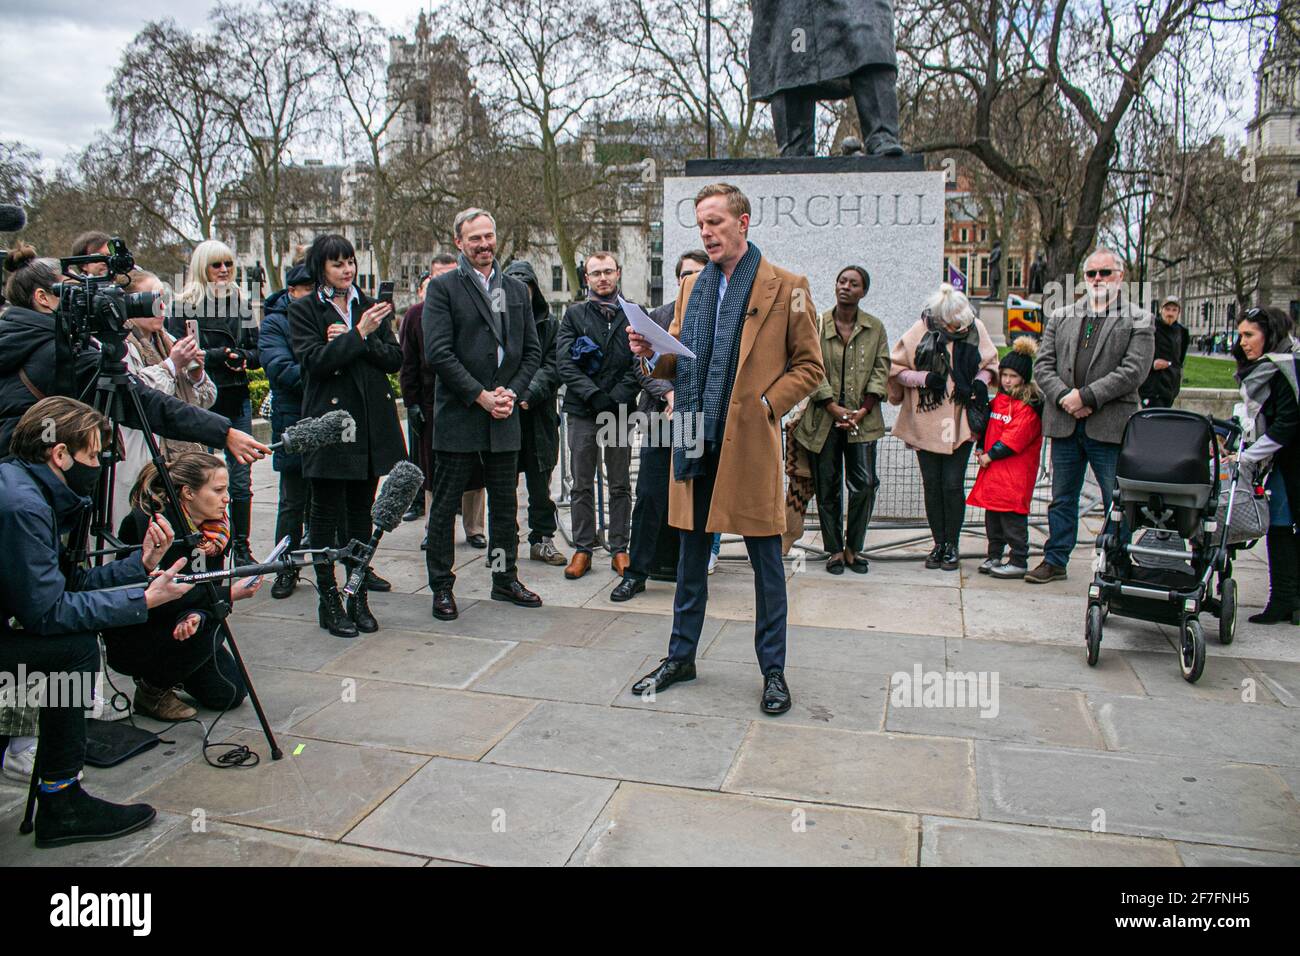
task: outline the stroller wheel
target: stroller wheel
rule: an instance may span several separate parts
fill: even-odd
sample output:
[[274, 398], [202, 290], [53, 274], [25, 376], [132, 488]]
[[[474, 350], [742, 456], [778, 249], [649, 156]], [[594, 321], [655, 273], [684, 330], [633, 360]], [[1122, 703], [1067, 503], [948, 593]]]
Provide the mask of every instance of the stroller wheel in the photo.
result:
[[1096, 604], [1090, 604], [1087, 609], [1085, 634], [1087, 649], [1087, 663], [1091, 666], [1096, 666], [1099, 658], [1103, 627], [1103, 610], [1101, 606]]
[[1220, 603], [1218, 637], [1221, 645], [1229, 645], [1234, 641], [1237, 616], [1237, 582], [1231, 577], [1222, 582], [1220, 594]]
[[1188, 618], [1181, 627], [1179, 657], [1182, 676], [1189, 683], [1195, 683], [1203, 673], [1206, 656], [1206, 646], [1203, 632], [1200, 622], [1195, 618]]

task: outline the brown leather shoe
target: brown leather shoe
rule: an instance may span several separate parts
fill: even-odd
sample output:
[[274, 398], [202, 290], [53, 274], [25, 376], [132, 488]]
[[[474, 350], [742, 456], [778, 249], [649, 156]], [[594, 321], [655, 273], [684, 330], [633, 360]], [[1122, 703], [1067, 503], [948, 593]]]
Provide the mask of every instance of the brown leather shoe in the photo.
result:
[[173, 722], [187, 720], [197, 715], [197, 710], [181, 701], [172, 688], [160, 689], [154, 688], [137, 678], [134, 705], [137, 712], [165, 722]]
[[613, 555], [611, 565], [613, 570], [617, 575], [622, 576], [630, 565], [630, 558], [626, 552], [618, 552]]
[[577, 551], [565, 569], [564, 576], [568, 579], [576, 579], [580, 578], [586, 574], [590, 568], [591, 564], [591, 554], [583, 551]]

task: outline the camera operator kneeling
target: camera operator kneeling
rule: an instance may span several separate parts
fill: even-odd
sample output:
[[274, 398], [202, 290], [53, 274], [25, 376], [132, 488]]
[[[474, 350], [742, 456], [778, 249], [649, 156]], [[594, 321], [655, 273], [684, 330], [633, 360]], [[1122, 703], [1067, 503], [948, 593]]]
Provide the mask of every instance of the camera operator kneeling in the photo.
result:
[[[211, 590], [201, 585], [179, 599], [151, 609], [144, 625], [104, 631], [107, 660], [112, 669], [131, 676], [136, 682], [135, 710], [165, 722], [192, 719], [198, 712], [176, 696], [177, 687], [203, 707], [221, 711], [237, 707], [246, 697], [246, 688], [220, 628], [221, 617], [212, 603]], [[195, 555], [179, 537], [163, 558], [163, 562], [191, 561], [186, 573], [197, 573], [222, 567], [231, 544], [231, 527], [226, 515], [230, 501], [228, 472], [223, 460], [205, 452], [183, 452], [167, 468], [180, 499], [181, 513], [177, 514], [168, 503], [162, 478], [153, 464], [145, 465], [131, 493], [132, 511], [123, 522], [118, 535], [125, 544], [141, 544], [160, 517], [184, 533], [196, 528], [203, 538]], [[260, 589], [260, 579], [242, 579], [231, 587], [222, 582], [214, 584], [219, 600], [226, 602], [252, 597]]]
[[[69, 689], [67, 694], [48, 693], [39, 711], [37, 847], [115, 838], [147, 826], [156, 816], [153, 808], [145, 804], [118, 805], [89, 796], [78, 783], [86, 748], [86, 711], [99, 664], [97, 630], [145, 623], [150, 609], [184, 597], [191, 587], [171, 580], [183, 563], [179, 561], [151, 580], [147, 580], [174, 541], [168, 522], [157, 520], [144, 537], [142, 549], [127, 559], [92, 568], [62, 569], [60, 539], [80, 522], [99, 477], [99, 456], [109, 423], [99, 412], [69, 397], [50, 397], [37, 402], [18, 420], [11, 440], [12, 458], [0, 463], [0, 553], [5, 554], [5, 572], [0, 577], [0, 672], [11, 675], [23, 669], [48, 675], [47, 687]], [[140, 586], [111, 591], [95, 590], [136, 584]]]

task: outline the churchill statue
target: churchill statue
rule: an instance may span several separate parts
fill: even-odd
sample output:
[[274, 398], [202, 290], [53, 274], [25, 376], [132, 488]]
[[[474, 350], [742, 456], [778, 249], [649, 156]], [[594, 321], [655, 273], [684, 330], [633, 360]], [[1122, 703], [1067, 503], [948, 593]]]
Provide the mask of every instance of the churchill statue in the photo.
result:
[[810, 156], [815, 154], [815, 110], [817, 101], [853, 97], [861, 124], [865, 153], [877, 156], [897, 156], [905, 152], [899, 142], [893, 0], [752, 0], [753, 23], [750, 41], [749, 80], [751, 99], [770, 103], [780, 156]]

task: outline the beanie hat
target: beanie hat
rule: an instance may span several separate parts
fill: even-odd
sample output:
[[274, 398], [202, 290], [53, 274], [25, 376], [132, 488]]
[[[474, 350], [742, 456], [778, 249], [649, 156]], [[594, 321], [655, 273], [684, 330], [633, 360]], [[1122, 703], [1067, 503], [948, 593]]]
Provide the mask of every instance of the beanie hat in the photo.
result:
[[1037, 351], [1038, 345], [1037, 341], [1029, 335], [1020, 335], [1013, 343], [1012, 349], [1000, 361], [999, 369], [1008, 369], [1020, 375], [1026, 384], [1032, 381], [1033, 362]]

